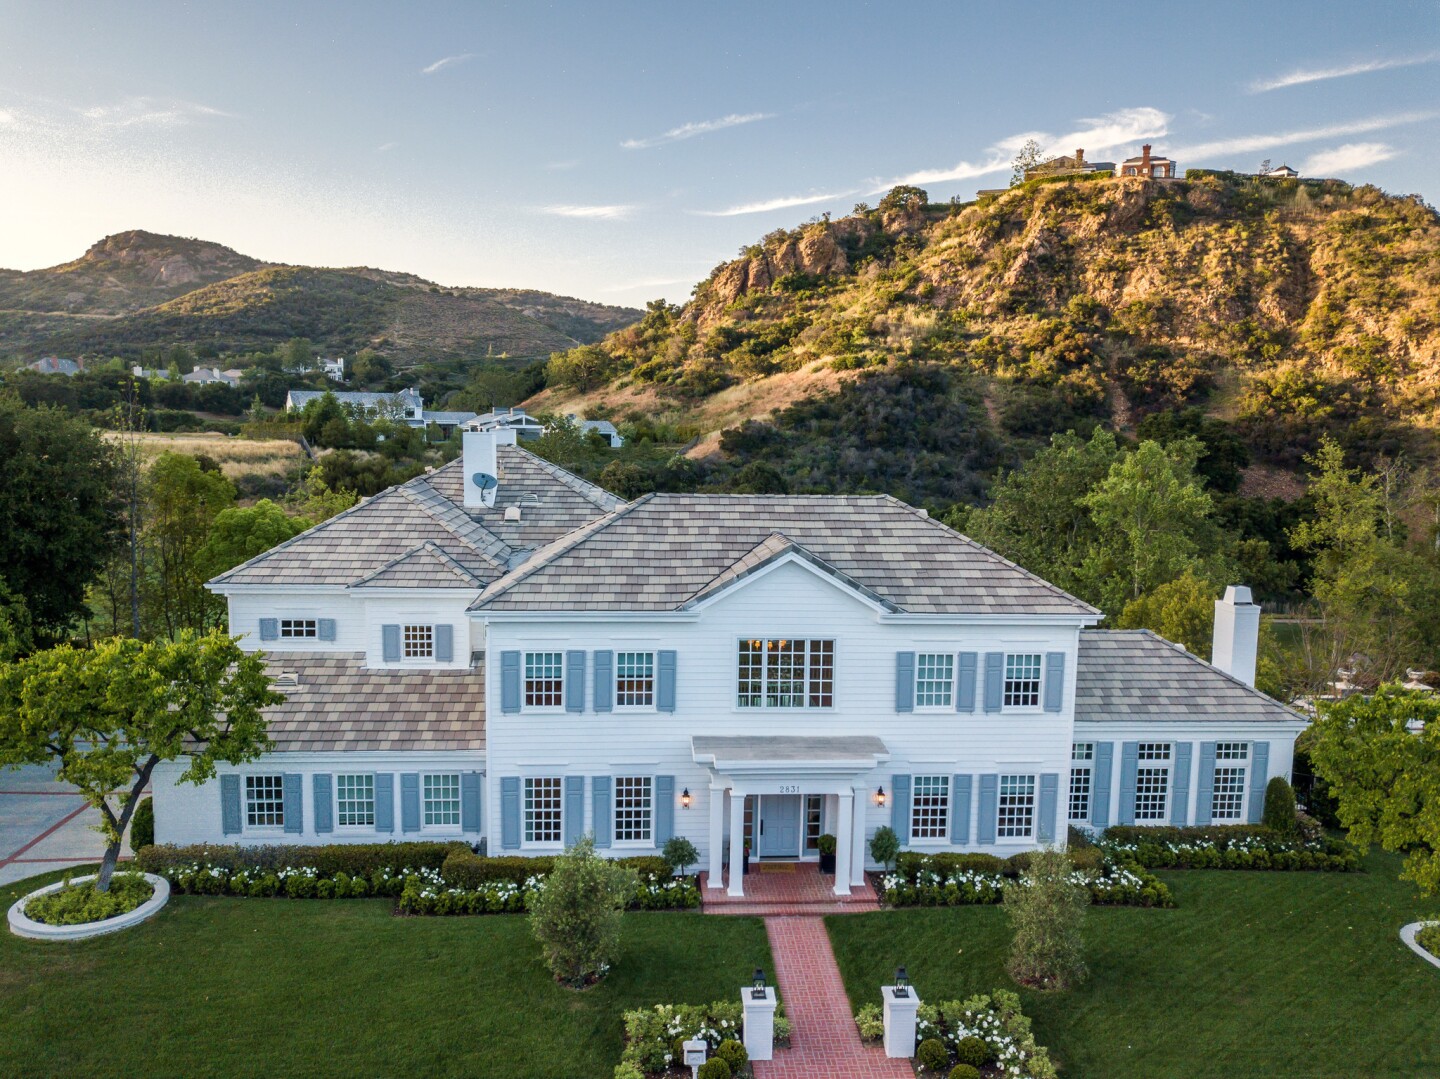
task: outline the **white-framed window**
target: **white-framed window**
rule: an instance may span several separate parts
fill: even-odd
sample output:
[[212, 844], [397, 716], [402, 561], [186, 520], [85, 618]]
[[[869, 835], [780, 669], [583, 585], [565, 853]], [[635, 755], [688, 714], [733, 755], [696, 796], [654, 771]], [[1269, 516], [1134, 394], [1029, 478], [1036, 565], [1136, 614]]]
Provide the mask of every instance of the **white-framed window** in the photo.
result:
[[999, 777], [998, 794], [997, 836], [1001, 839], [1012, 838], [1031, 838], [1034, 829], [1036, 776], [1032, 775], [1003, 775]]
[[823, 795], [807, 795], [805, 802], [805, 841], [804, 848], [806, 852], [818, 851], [819, 843], [819, 838], [822, 833], [823, 801]]
[[1006, 654], [1005, 677], [1003, 691], [1003, 707], [1030, 708], [1038, 707], [1040, 702], [1042, 658], [1040, 654], [1024, 653]]
[[314, 639], [318, 637], [318, 620], [309, 618], [282, 618], [279, 622], [279, 635], [281, 639]]
[[737, 704], [742, 708], [828, 708], [833, 706], [834, 674], [834, 639], [780, 639], [744, 639], [738, 642], [738, 681]]
[[427, 773], [422, 776], [422, 826], [426, 828], [459, 828], [461, 821], [460, 773]]
[[564, 678], [563, 652], [526, 652], [525, 658], [524, 705], [529, 708], [557, 708], [563, 706]]
[[1090, 818], [1093, 783], [1093, 771], [1094, 743], [1088, 742], [1073, 743], [1068, 802], [1068, 820], [1078, 822], [1088, 822]]
[[614, 842], [619, 843], [650, 843], [652, 838], [653, 802], [653, 781], [651, 777], [617, 777], [614, 781]]
[[1157, 742], [1139, 743], [1135, 795], [1134, 818], [1137, 823], [1143, 821], [1164, 821], [1168, 819], [1168, 809], [1172, 748], [1171, 743]]
[[434, 659], [434, 626], [427, 624], [405, 624], [402, 628], [402, 658], [406, 660]]
[[640, 652], [617, 652], [615, 659], [615, 707], [645, 709], [655, 707], [655, 656], [653, 652]]
[[1213, 779], [1211, 816], [1213, 822], [1240, 821], [1244, 818], [1250, 751], [1250, 744], [1246, 742], [1221, 742], [1216, 744], [1216, 762]]
[[247, 775], [245, 779], [246, 825], [253, 828], [282, 828], [284, 824], [284, 803], [283, 778], [280, 774]]
[[534, 844], [559, 843], [563, 841], [563, 779], [557, 776], [547, 777], [527, 777], [524, 781], [524, 842]]
[[948, 838], [950, 789], [950, 780], [948, 776], [912, 776], [911, 833], [912, 840], [942, 840]]
[[372, 774], [340, 774], [335, 776], [336, 824], [341, 827], [362, 826], [374, 827], [375, 822], [375, 807], [374, 778]]
[[953, 704], [955, 655], [950, 653], [921, 653], [916, 656], [915, 707], [920, 708], [951, 708]]

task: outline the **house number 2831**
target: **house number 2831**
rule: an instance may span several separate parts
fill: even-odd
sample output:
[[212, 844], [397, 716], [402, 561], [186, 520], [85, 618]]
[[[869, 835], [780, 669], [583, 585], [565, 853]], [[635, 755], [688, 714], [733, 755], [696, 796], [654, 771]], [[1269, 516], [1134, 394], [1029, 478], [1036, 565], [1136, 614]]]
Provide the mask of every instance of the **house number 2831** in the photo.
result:
[[797, 784], [782, 784], [779, 788], [779, 793], [784, 794], [796, 794], [800, 793], [801, 787]]

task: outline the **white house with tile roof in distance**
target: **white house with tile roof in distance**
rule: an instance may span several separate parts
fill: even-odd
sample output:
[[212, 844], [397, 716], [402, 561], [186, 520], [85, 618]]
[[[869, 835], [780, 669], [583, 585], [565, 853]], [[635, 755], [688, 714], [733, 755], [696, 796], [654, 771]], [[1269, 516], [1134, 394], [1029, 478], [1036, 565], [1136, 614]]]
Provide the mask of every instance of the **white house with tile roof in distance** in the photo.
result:
[[908, 849], [1016, 852], [1066, 840], [1066, 827], [1258, 820], [1268, 778], [1288, 774], [1301, 717], [1252, 688], [1258, 609], [1241, 588], [1217, 602], [1217, 655], [1229, 674], [1148, 633], [1098, 631], [1099, 611], [889, 496], [649, 495], [628, 503], [528, 453], [505, 431], [465, 432], [463, 458], [376, 496], [209, 582], [228, 601], [231, 631], [268, 655], [287, 702], [268, 711], [274, 751], [201, 787], [174, 784], [183, 764], [163, 765], [154, 778], [157, 841], [249, 843], [461, 839], [498, 854], [551, 854], [586, 832], [614, 856], [656, 850], [673, 834], [695, 842], [712, 886], [743, 894], [742, 858], [813, 859], [822, 833], [837, 836], [837, 894], [864, 880], [869, 837], [890, 824]]
[[302, 411], [309, 402], [323, 398], [328, 392], [348, 411], [363, 416], [388, 418], [413, 428], [437, 426], [442, 440], [449, 438], [456, 428], [475, 419], [475, 413], [468, 411], [441, 411], [424, 409], [424, 399], [416, 388], [408, 388], [394, 393], [357, 391], [305, 390], [292, 389], [287, 392], [285, 408], [290, 412]]

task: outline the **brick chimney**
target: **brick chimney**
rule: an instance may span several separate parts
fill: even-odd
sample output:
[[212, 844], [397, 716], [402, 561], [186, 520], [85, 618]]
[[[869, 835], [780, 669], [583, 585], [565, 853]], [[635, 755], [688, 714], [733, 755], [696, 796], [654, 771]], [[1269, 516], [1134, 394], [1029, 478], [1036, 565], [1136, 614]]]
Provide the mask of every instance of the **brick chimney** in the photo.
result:
[[1140, 174], [1149, 177], [1151, 170], [1151, 152], [1152, 148], [1151, 144], [1144, 144], [1142, 147], [1142, 159], [1141, 163]]
[[1084, 153], [1083, 148], [1075, 150], [1075, 167], [1083, 167], [1084, 163]]

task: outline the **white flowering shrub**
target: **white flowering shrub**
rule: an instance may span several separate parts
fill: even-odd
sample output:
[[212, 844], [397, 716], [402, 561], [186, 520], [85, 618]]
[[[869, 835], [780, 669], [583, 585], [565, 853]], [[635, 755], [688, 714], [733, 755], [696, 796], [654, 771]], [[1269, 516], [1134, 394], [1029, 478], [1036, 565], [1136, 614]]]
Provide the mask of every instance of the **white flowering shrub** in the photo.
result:
[[[985, 1046], [987, 1074], [1012, 1079], [1056, 1079], [1057, 1072], [1046, 1049], [1035, 1042], [1029, 1020], [1022, 1012], [1018, 995], [1003, 989], [988, 995], [980, 995], [961, 1001], [922, 1003], [917, 1012], [917, 1044], [930, 1039], [939, 1040], [954, 1060], [961, 1042], [969, 1038], [978, 1039]], [[879, 1005], [867, 1004], [855, 1016], [862, 1039], [876, 1039], [883, 1036], [883, 1021]]]
[[[1004, 888], [1010, 880], [1004, 873], [967, 869], [945, 872], [935, 866], [942, 863], [926, 857], [911, 858], [903, 871], [881, 874], [878, 879], [882, 898], [887, 905], [895, 907], [980, 905], [997, 904], [1002, 901]], [[1151, 907], [1173, 907], [1175, 902], [1169, 888], [1154, 875], [1116, 852], [1106, 857], [1099, 870], [1074, 869], [1068, 876], [1071, 882], [1088, 890], [1092, 902], [1098, 905], [1125, 905]]]
[[1104, 832], [1099, 845], [1108, 858], [1127, 861], [1148, 868], [1177, 869], [1214, 869], [1351, 872], [1360, 869], [1358, 854], [1352, 846], [1323, 834], [1281, 833], [1263, 826], [1232, 825], [1228, 826], [1165, 827], [1115, 826]]
[[[739, 999], [699, 1005], [663, 1004], [624, 1012], [625, 1046], [616, 1075], [621, 1076], [621, 1068], [632, 1068], [645, 1076], [664, 1075], [673, 1070], [680, 1070], [682, 1042], [700, 1038], [707, 1042], [712, 1053], [726, 1040], [743, 1041], [743, 1010]], [[784, 1015], [783, 1000], [777, 1007], [774, 1032], [777, 1044], [788, 1044], [791, 1032], [790, 1022]]]

